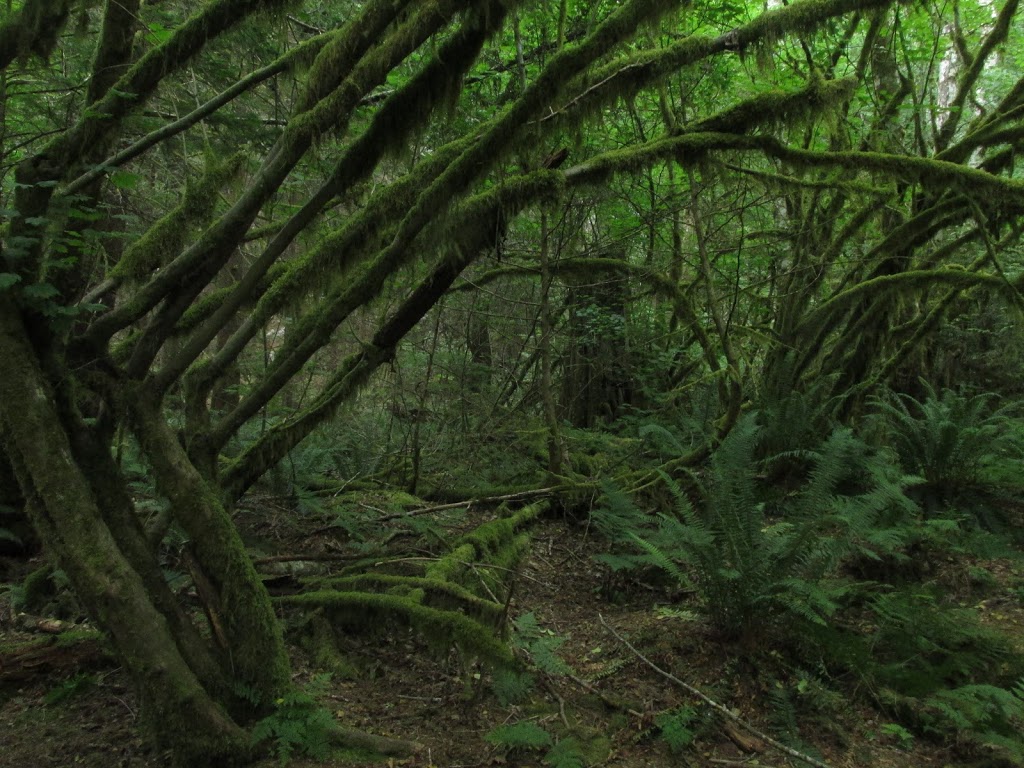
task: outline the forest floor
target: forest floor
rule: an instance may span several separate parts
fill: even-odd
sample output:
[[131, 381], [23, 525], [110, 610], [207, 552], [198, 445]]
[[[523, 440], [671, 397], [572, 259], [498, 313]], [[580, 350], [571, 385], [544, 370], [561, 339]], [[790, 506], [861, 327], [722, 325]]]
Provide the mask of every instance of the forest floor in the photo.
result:
[[[439, 657], [406, 629], [393, 629], [383, 636], [347, 637], [344, 649], [359, 673], [352, 679], [332, 679], [320, 701], [345, 724], [377, 734], [415, 740], [424, 748], [416, 756], [375, 763], [428, 768], [559, 765], [557, 757], [546, 750], [510, 750], [485, 738], [497, 727], [528, 720], [562, 739], [572, 736], [588, 756], [589, 766], [781, 766], [802, 764], [701, 709], [698, 701], [619, 642], [601, 621], [627, 639], [653, 663], [721, 703], [755, 727], [836, 768], [850, 766], [941, 768], [971, 764], [965, 755], [892, 728], [881, 714], [851, 696], [821, 691], [788, 668], [772, 650], [747, 655], [758, 662], [742, 661], [712, 638], [696, 613], [687, 612], [687, 599], [643, 584], [615, 585], [593, 557], [602, 550], [581, 521], [548, 518], [534, 525], [532, 549], [517, 579], [508, 615], [515, 619], [531, 612], [547, 637], [563, 639], [556, 652], [572, 671], [568, 674], [534, 673], [535, 685], [522, 704], [502, 706], [488, 685], [488, 672], [460, 660], [455, 652]], [[138, 708], [126, 675], [105, 656], [85, 654], [11, 682], [0, 664], [0, 768], [84, 766], [137, 768], [171, 765], [166, 754], [152, 750], [137, 725]], [[690, 705], [706, 716], [691, 726], [696, 733], [691, 746], [674, 754], [661, 734], [664, 715]], [[990, 611], [993, 623], [1024, 634], [1024, 611], [1019, 600], [1002, 600]], [[5, 646], [34, 637], [12, 625], [8, 593], [0, 593], [0, 635]], [[302, 684], [317, 672], [297, 647], [292, 651], [297, 683]], [[372, 765], [367, 759], [336, 756], [322, 763], [296, 757], [289, 765]]]

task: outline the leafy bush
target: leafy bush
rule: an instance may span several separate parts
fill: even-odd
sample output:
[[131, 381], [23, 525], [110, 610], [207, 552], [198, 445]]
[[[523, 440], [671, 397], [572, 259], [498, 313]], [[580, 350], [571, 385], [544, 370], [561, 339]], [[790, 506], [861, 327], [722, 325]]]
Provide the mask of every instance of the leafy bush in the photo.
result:
[[904, 393], [873, 400], [878, 413], [876, 421], [896, 451], [905, 470], [920, 475], [925, 481], [923, 498], [930, 511], [955, 502], [961, 493], [978, 485], [983, 467], [1001, 458], [1021, 455], [1021, 441], [1012, 429], [1017, 403], [994, 409], [995, 394], [966, 395], [946, 389], [940, 393], [923, 380], [926, 396], [922, 401]]
[[802, 490], [777, 502], [774, 517], [767, 517], [755, 456], [760, 433], [754, 415], [743, 417], [712, 458], [710, 490], [699, 511], [672, 480], [664, 478], [677, 503], [674, 512], [647, 516], [622, 492], [608, 485], [605, 490], [605, 505], [594, 513], [595, 526], [619, 548], [599, 558], [615, 570], [649, 567], [659, 568], [680, 584], [698, 591], [715, 628], [728, 640], [751, 640], [761, 635], [766, 625], [781, 625], [783, 619], [822, 624], [838, 609], [838, 601], [849, 591], [849, 585], [833, 577], [842, 558], [856, 551], [872, 556], [899, 550], [914, 507], [902, 491], [910, 479], [899, 475], [884, 457], [871, 451], [848, 430], [836, 430], [817, 451], [800, 452], [809, 468]]

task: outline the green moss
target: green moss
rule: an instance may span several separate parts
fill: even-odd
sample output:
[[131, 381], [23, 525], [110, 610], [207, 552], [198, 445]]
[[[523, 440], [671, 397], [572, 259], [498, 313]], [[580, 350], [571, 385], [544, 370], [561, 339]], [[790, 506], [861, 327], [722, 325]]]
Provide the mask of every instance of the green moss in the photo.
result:
[[509, 649], [493, 635], [493, 631], [459, 612], [441, 610], [421, 605], [407, 598], [391, 595], [321, 590], [278, 598], [281, 602], [288, 605], [323, 607], [335, 622], [362, 628], [377, 625], [384, 620], [399, 621], [412, 626], [433, 646], [439, 648], [457, 647], [464, 652], [481, 657], [493, 663], [512, 665], [515, 661]]
[[774, 90], [760, 94], [687, 127], [688, 132], [716, 132], [745, 133], [756, 127], [767, 126], [789, 125], [839, 108], [852, 97], [858, 84], [856, 78], [849, 78], [829, 81], [814, 77], [803, 89], [793, 92]]
[[684, 68], [714, 55], [731, 51], [742, 52], [752, 46], [768, 44], [789, 34], [809, 34], [834, 17], [858, 11], [862, 12], [890, 6], [890, 0], [804, 0], [764, 12], [752, 21], [718, 37], [690, 36], [662, 49], [641, 51], [617, 58], [602, 66], [593, 68], [573, 88], [582, 95], [573, 101], [573, 109], [564, 111], [562, 119], [566, 121], [578, 121], [580, 112], [597, 115], [606, 106], [654, 85]]
[[245, 159], [244, 154], [239, 153], [224, 160], [208, 157], [205, 171], [199, 179], [187, 184], [182, 201], [168, 213], [157, 221], [147, 232], [126, 248], [121, 259], [110, 272], [110, 277], [116, 280], [143, 279], [175, 257], [189, 241], [195, 228], [201, 227], [211, 220], [216, 210], [215, 205], [222, 187], [239, 172]]
[[57, 635], [56, 644], [62, 647], [72, 646], [81, 643], [90, 642], [105, 641], [105, 637], [103, 633], [96, 630], [75, 629], [63, 632]]
[[192, 540], [192, 551], [197, 565], [214, 594], [207, 596], [209, 607], [216, 617], [216, 638], [221, 645], [225, 666], [235, 680], [251, 687], [269, 700], [286, 688], [290, 680], [289, 664], [282, 633], [266, 591], [238, 533], [217, 495], [195, 468], [157, 408], [158, 404], [145, 393], [125, 390], [119, 393], [133, 417], [132, 427], [150, 463], [159, 489], [173, 504], [175, 517]]
[[462, 541], [473, 545], [479, 558], [487, 553], [496, 551], [499, 547], [511, 541], [514, 533], [546, 511], [551, 504], [546, 499], [526, 506], [511, 516], [497, 519], [480, 525], [473, 531], [463, 537]]
[[313, 582], [312, 587], [320, 589], [332, 589], [342, 591], [382, 591], [411, 590], [406, 596], [413, 601], [444, 610], [460, 610], [482, 621], [496, 622], [503, 612], [503, 606], [481, 598], [457, 584], [436, 578], [413, 577], [388, 574], [362, 574], [353, 576], [330, 578]]
[[51, 578], [54, 572], [52, 565], [46, 564], [30, 572], [24, 579], [22, 585], [23, 594], [22, 601], [24, 607], [31, 611], [37, 611], [47, 604], [56, 594], [56, 589]]
[[430, 580], [444, 582], [456, 582], [457, 578], [466, 568], [466, 564], [472, 562], [476, 553], [474, 546], [468, 542], [459, 546], [426, 569], [426, 577]]
[[838, 294], [817, 308], [807, 321], [808, 327], [815, 327], [829, 317], [848, 308], [866, 296], [878, 295], [886, 291], [904, 291], [923, 290], [936, 285], [945, 285], [962, 289], [974, 287], [985, 286], [1000, 291], [1006, 291], [1011, 287], [999, 276], [967, 271], [963, 269], [947, 267], [943, 269], [931, 270], [918, 270], [880, 276], [857, 284]]
[[334, 631], [321, 610], [317, 610], [311, 615], [309, 623], [309, 632], [304, 639], [303, 645], [312, 654], [314, 662], [319, 669], [330, 673], [335, 679], [353, 679], [357, 677], [358, 673], [355, 667], [338, 649]]

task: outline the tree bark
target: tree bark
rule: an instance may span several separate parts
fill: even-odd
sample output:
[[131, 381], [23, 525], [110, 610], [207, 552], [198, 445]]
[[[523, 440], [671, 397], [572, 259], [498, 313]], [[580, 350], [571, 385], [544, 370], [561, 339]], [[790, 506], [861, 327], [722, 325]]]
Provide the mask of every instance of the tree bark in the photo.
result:
[[209, 765], [235, 762], [249, 750], [246, 734], [208, 692], [179, 649], [166, 617], [156, 608], [139, 573], [131, 566], [104, 520], [97, 501], [104, 493], [93, 486], [97, 479], [88, 478], [75, 457], [74, 439], [59, 413], [56, 394], [32, 348], [21, 317], [9, 297], [0, 297], [0, 356], [8, 362], [0, 382], [0, 415], [9, 453], [33, 522], [51, 555], [65, 571], [91, 616], [109, 635], [116, 652], [137, 685], [144, 715], [161, 744], [174, 750], [179, 759], [190, 765]]

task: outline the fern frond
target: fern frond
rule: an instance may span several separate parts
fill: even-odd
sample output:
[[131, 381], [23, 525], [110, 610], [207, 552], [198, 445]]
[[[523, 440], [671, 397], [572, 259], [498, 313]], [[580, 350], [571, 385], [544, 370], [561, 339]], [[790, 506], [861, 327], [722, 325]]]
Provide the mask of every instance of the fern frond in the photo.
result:
[[485, 735], [484, 739], [490, 743], [508, 750], [525, 749], [540, 749], [551, 745], [553, 740], [550, 733], [531, 721], [522, 721], [517, 723], [497, 726]]

